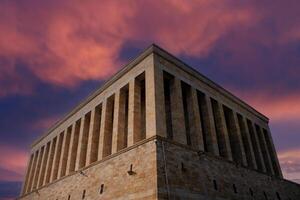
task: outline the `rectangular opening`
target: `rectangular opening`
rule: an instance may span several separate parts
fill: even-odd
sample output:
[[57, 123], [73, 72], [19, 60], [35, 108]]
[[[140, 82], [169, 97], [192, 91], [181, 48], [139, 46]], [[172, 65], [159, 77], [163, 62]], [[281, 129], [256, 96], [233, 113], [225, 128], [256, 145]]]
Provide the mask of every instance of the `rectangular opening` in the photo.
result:
[[234, 193], [237, 193], [237, 189], [235, 184], [233, 184], [233, 189]]
[[141, 127], [140, 125], [141, 129], [141, 140], [145, 139], [146, 137], [146, 96], [145, 79], [145, 74], [144, 77], [141, 81], [140, 86], [141, 84], [141, 101], [140, 99], [141, 105]]
[[49, 155], [50, 147], [50, 142], [48, 142], [46, 146], [45, 154], [42, 165], [40, 178], [38, 186], [42, 186], [43, 185], [43, 181], [45, 176], [46, 166]]
[[60, 161], [62, 147], [64, 135], [64, 132], [61, 132], [59, 136], [58, 144], [57, 149], [56, 155], [54, 163], [53, 179], [54, 180], [56, 180], [58, 176], [59, 161]]
[[165, 108], [166, 122], [167, 134], [167, 138], [172, 139], [173, 139], [172, 119], [171, 99], [171, 85], [172, 85], [174, 81], [174, 77], [170, 74], [166, 72], [163, 72], [164, 88], [164, 92]]
[[213, 180], [213, 185], [215, 190], [219, 190], [218, 189], [216, 180]]
[[51, 173], [53, 164], [54, 157], [56, 144], [57, 140], [57, 137], [56, 137], [52, 140], [51, 149], [48, 165], [47, 168], [46, 176], [46, 180], [45, 182], [46, 184], [50, 182]]
[[271, 171], [271, 166], [272, 168], [270, 161], [269, 163], [268, 154], [269, 153], [266, 146], [264, 142], [264, 138], [262, 137], [264, 137], [262, 132], [260, 126], [259, 127], [256, 123], [255, 126], [255, 127], [259, 142], [259, 146], [260, 145], [263, 157], [263, 158], [267, 172], [267, 173], [272, 174]]
[[240, 164], [242, 164], [242, 157], [241, 150], [238, 137], [237, 128], [235, 124], [234, 116], [233, 115], [233, 111], [229, 108], [223, 105], [224, 114], [225, 116], [225, 120], [229, 138], [231, 148], [233, 159], [236, 162]]
[[112, 135], [113, 127], [114, 109], [115, 99], [115, 95], [113, 95], [107, 99], [106, 109], [105, 118], [104, 136], [103, 157], [105, 157], [111, 154], [112, 148]]
[[254, 168], [251, 152], [250, 141], [248, 141], [247, 132], [246, 133], [246, 128], [242, 115], [241, 115], [237, 113], [237, 117], [240, 130], [245, 151], [247, 162], [249, 167], [253, 169]]
[[90, 124], [91, 116], [91, 112], [90, 112], [86, 114], [84, 118], [83, 130], [81, 143], [81, 147], [79, 165], [79, 169], [83, 167], [85, 167], [86, 161], [87, 150], [87, 146], [89, 134]]
[[82, 199], [85, 199], [86, 191], [87, 190], [83, 190], [82, 197]]
[[104, 188], [104, 184], [101, 184], [99, 192], [101, 194], [103, 194]]
[[146, 109], [145, 111], [146, 105], [146, 97], [145, 78], [145, 73], [142, 73], [142, 74], [137, 77], [136, 77], [135, 81], [137, 86], [140, 86], [135, 88], [139, 89], [139, 91], [136, 91], [139, 95], [140, 93], [139, 97], [140, 99], [138, 100], [139, 104], [139, 110], [140, 116], [136, 119], [141, 119], [139, 120], [139, 124], [140, 130], [137, 130], [137, 134], [134, 140], [134, 142], [137, 142], [142, 140], [146, 138]]
[[191, 118], [192, 117], [191, 114], [192, 110], [191, 112], [191, 86], [187, 84], [182, 81], [181, 82], [182, 96], [183, 100], [184, 118], [185, 119], [184, 124], [185, 122], [186, 135], [187, 145], [191, 145], [191, 128], [190, 124]]
[[79, 135], [81, 124], [81, 119], [80, 119], [76, 121], [75, 126], [73, 142], [71, 152], [70, 163], [69, 172], [71, 172], [75, 171], [75, 166], [77, 154], [78, 145], [79, 141]]
[[274, 170], [275, 175], [280, 176], [280, 174], [279, 170], [277, 166], [276, 155], [274, 151], [273, 150], [272, 146], [273, 146], [267, 130], [265, 129], [263, 129], [263, 133], [267, 144], [267, 149], [268, 147], [269, 154], [271, 158], [272, 165]]
[[211, 98], [211, 103], [213, 114], [215, 125], [216, 134], [217, 136], [218, 146], [221, 158], [222, 157], [228, 157], [228, 154], [227, 149], [225, 136], [224, 129], [226, 128], [225, 126], [222, 122], [221, 114], [224, 114], [220, 112], [219, 104], [215, 99]]
[[263, 191], [263, 193], [265, 200], [268, 200], [268, 197], [265, 191]]
[[95, 107], [94, 125], [93, 129], [92, 138], [91, 151], [90, 158], [90, 162], [92, 163], [96, 161], [97, 161], [98, 157], [99, 140], [100, 134], [101, 118], [102, 108], [102, 104], [99, 104], [99, 105]]
[[61, 168], [62, 166], [60, 177], [63, 177], [66, 173], [67, 159], [69, 155], [68, 156], [69, 150], [70, 142], [72, 131], [72, 126], [69, 126], [67, 129], [65, 145], [63, 151], [62, 165]]
[[201, 126], [203, 134], [204, 150], [207, 152], [213, 152], [212, 142], [210, 138], [210, 126], [208, 110], [205, 94], [199, 91], [197, 91], [198, 102], [200, 117], [201, 122]]
[[258, 147], [259, 149], [258, 145], [255, 135], [253, 128], [253, 125], [251, 121], [247, 119], [247, 125], [250, 136], [250, 137], [253, 147], [255, 158], [257, 165], [259, 171], [263, 171], [263, 169], [261, 161], [259, 152]]
[[133, 105], [133, 113], [129, 113], [133, 115], [133, 122], [132, 120], [133, 126], [133, 143], [139, 142], [140, 141], [146, 138], [146, 115], [145, 111], [146, 105], [146, 101], [145, 78], [145, 74], [144, 72], [138, 76], [134, 79], [134, 84], [133, 91], [129, 92], [133, 92], [133, 97], [132, 101]]

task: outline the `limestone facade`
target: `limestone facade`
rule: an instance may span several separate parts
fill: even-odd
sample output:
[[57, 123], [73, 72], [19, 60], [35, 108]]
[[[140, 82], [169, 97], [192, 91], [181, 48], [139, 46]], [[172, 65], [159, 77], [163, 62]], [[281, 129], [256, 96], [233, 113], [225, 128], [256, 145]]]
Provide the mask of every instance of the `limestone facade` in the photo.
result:
[[41, 138], [33, 143], [20, 199], [120, 199], [254, 199], [300, 199], [300, 185], [282, 179], [282, 174], [266, 117], [218, 85], [214, 83], [156, 45], [152, 45], [114, 76], [101, 88], [94, 93], [56, 124]]

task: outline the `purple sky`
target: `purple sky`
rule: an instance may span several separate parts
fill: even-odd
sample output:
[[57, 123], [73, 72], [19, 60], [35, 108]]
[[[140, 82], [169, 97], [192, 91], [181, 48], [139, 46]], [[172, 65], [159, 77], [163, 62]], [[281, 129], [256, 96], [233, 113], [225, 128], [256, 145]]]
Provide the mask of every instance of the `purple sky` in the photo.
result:
[[0, 200], [8, 200], [17, 195], [22, 181], [30, 145], [36, 139], [40, 136], [53, 124], [105, 81], [131, 59], [152, 43], [156, 43], [239, 97], [270, 118], [270, 126], [285, 177], [296, 181], [300, 181], [300, 43], [300, 1], [296, 0], [278, 1], [251, 0], [239, 1], [232, 0], [224, 1], [208, 0], [198, 1], [170, 0], [152, 1], [148, 0], [134, 1], [116, 1], [44, 0], [1, 0], [0, 5], [0, 165]]

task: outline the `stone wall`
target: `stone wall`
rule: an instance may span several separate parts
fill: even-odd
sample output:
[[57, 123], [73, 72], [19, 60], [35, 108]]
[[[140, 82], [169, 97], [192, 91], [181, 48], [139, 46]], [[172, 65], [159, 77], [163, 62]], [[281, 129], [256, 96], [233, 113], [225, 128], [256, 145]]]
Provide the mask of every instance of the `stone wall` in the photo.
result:
[[[119, 199], [156, 199], [157, 188], [156, 167], [156, 162], [155, 143], [153, 139], [149, 140], [145, 140], [129, 148], [123, 150], [105, 159], [79, 171], [47, 185], [26, 195], [19, 199], [26, 200], [66, 200], [70, 197], [70, 200], [91, 200], [100, 199], [104, 200]], [[128, 173], [132, 164], [132, 173]]]
[[158, 192], [159, 199], [195, 199], [199, 200], [222, 199], [236, 199], [238, 200], [243, 199], [268, 200], [266, 199], [283, 200], [296, 200], [300, 199], [300, 185], [295, 183], [243, 167], [223, 158], [214, 156], [206, 153], [196, 151], [184, 145], [178, 144], [168, 140], [163, 139], [158, 141], [157, 149], [158, 171]]

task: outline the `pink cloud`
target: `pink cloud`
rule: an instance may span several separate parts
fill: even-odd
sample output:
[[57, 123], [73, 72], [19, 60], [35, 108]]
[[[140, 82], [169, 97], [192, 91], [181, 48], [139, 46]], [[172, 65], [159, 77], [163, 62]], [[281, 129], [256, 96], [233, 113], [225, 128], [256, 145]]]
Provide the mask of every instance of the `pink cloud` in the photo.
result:
[[280, 162], [283, 173], [285, 177], [286, 178], [292, 180], [300, 180], [300, 149], [290, 149], [278, 153], [278, 157]]
[[0, 148], [1, 155], [0, 156], [0, 169], [4, 170], [7, 172], [0, 173], [0, 180], [11, 181], [19, 181], [23, 179], [23, 175], [25, 171], [28, 155], [26, 151], [21, 150], [16, 147], [5, 145], [1, 145]]
[[31, 129], [38, 130], [44, 130], [48, 129], [53, 125], [59, 120], [59, 117], [57, 116], [52, 116], [50, 117], [42, 118], [36, 121], [32, 124], [30, 126]]
[[257, 110], [262, 113], [269, 117], [272, 122], [277, 121], [300, 120], [300, 94], [294, 93], [296, 94], [277, 95], [275, 96], [267, 91], [266, 90], [263, 94], [263, 91], [247, 91], [239, 92], [241, 91], [236, 91], [235, 93], [247, 102]]
[[[27, 4], [19, 5], [11, 1], [1, 5], [0, 11], [5, 16], [0, 18], [0, 57], [6, 58], [7, 62], [1, 70], [0, 81], [8, 77], [2, 77], [8, 74], [18, 74], [14, 66], [17, 60], [23, 60], [26, 64], [27, 69], [41, 80], [53, 84], [69, 87], [76, 86], [80, 81], [87, 80], [91, 80], [104, 79], [114, 73], [121, 64], [118, 60], [118, 53], [126, 35], [125, 28], [127, 28], [125, 20], [130, 13], [131, 9], [127, 6], [116, 3], [103, 2], [100, 4], [96, 1], [90, 1], [83, 4], [81, 1], [73, 2], [56, 2], [57, 6], [52, 7], [47, 4], [43, 5], [34, 0]], [[17, 93], [23, 91], [16, 76], [11, 75], [9, 78], [14, 80], [1, 87], [1, 91], [0, 95], [4, 96], [10, 93]], [[30, 13], [34, 10], [35, 16], [33, 17]], [[30, 3], [36, 4], [32, 9]], [[22, 81], [22, 85], [26, 85], [26, 81]]]
[[[15, 67], [17, 61], [21, 60], [25, 63], [25, 67], [40, 80], [50, 84], [66, 87], [75, 87], [81, 82], [87, 80], [100, 80], [105, 79], [114, 73], [122, 64], [119, 58], [120, 51], [127, 41], [133, 41], [138, 44], [155, 42], [174, 53], [197, 57], [206, 57], [224, 36], [234, 34], [239, 35], [241, 29], [244, 33], [266, 19], [274, 17], [274, 23], [279, 30], [284, 30], [277, 35], [284, 41], [290, 41], [290, 38], [298, 38], [298, 30], [294, 23], [282, 23], [281, 19], [282, 15], [273, 14], [284, 12], [290, 16], [289, 12], [281, 9], [281, 4], [275, 3], [271, 7], [271, 11], [265, 11], [260, 8], [267, 5], [260, 2], [214, 1], [215, 0], [195, 1], [170, 0], [138, 2], [130, 1], [100, 1], [61, 1], [47, 1], [42, 3], [36, 0], [18, 1], [11, 1], [1, 2], [0, 12], [2, 15], [0, 19], [0, 58], [4, 58], [6, 62], [0, 70], [0, 77], [1, 89], [0, 96], [5, 96], [11, 94], [30, 94], [34, 88], [33, 84], [20, 74]], [[270, 44], [278, 38], [269, 36], [268, 32], [262, 27], [259, 34], [254, 31], [245, 36], [251, 41], [258, 40], [262, 43]], [[239, 51], [241, 46], [235, 44], [232, 48]], [[249, 49], [250, 56], [254, 49]]]
[[[155, 19], [160, 22], [154, 26], [155, 39], [158, 43], [177, 54], [183, 54], [195, 57], [204, 57], [208, 55], [215, 46], [219, 39], [238, 27], [249, 27], [253, 26], [259, 17], [254, 10], [252, 5], [244, 5], [232, 2], [218, 1], [203, 1], [199, 2], [193, 1], [176, 1], [173, 0], [169, 1], [163, 1], [162, 5], [156, 5], [156, 15]], [[167, 6], [169, 11], [164, 10]]]

